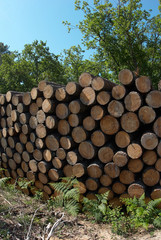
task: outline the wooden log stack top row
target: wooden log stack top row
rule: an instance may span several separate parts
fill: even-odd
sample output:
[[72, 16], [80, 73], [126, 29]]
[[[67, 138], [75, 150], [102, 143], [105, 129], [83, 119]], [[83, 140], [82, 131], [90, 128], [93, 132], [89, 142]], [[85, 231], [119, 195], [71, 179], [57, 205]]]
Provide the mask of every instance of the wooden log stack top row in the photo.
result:
[[70, 82], [66, 85], [61, 85], [52, 82], [42, 81], [34, 88], [29, 92], [24, 93], [11, 91], [0, 95], [0, 166], [6, 170], [1, 172], [1, 176], [9, 176], [14, 180], [21, 178], [34, 182], [32, 188], [22, 189], [26, 194], [35, 193], [35, 191], [41, 189], [45, 199], [56, 195], [50, 183], [59, 181], [64, 176], [68, 177], [75, 176], [79, 181], [80, 193], [90, 198], [94, 198], [96, 193], [102, 193], [109, 191], [109, 199], [111, 204], [117, 205], [121, 204], [120, 198], [128, 197], [139, 197], [145, 192], [147, 199], [155, 199], [161, 196], [161, 119], [161, 91], [153, 89], [149, 78], [145, 76], [137, 76], [128, 69], [123, 69], [118, 76], [120, 84], [116, 84], [98, 76], [96, 77], [88, 73], [82, 73], [79, 78], [79, 83], [74, 82]]

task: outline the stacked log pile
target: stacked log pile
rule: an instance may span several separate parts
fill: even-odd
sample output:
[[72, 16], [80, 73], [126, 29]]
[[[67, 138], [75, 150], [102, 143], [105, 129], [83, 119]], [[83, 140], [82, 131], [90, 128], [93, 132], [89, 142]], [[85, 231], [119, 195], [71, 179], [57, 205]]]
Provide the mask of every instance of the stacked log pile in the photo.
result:
[[102, 193], [109, 191], [109, 199], [111, 204], [117, 205], [121, 204], [120, 199], [128, 196], [133, 197], [139, 197], [145, 192], [148, 199], [153, 199], [161, 197], [161, 182], [160, 178], [161, 166], [161, 91], [153, 89], [149, 78], [145, 76], [135, 76], [129, 69], [125, 69], [119, 72], [118, 78], [120, 85], [114, 83], [100, 77], [95, 77], [88, 73], [82, 73], [79, 79], [79, 83], [70, 82], [65, 86], [50, 82], [41, 81], [37, 88], [33, 88], [30, 92], [22, 93], [11, 91], [0, 95], [0, 166], [4, 168], [3, 175], [13, 179], [24, 178], [28, 181], [33, 181], [34, 186], [30, 189], [22, 189], [27, 194], [34, 193], [38, 188], [42, 190], [46, 199], [56, 194], [52, 188], [50, 183], [59, 181], [63, 176], [69, 177], [74, 176], [79, 180], [80, 193], [90, 198], [94, 198], [96, 193]]

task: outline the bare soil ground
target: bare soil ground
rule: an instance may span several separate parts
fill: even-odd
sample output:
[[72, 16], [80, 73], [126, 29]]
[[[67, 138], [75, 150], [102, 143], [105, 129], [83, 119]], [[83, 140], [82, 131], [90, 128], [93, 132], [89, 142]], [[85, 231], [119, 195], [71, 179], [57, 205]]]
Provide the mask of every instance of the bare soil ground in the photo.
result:
[[[47, 204], [40, 202], [40, 201], [24, 195], [17, 192], [13, 194], [10, 192], [0, 189], [0, 240], [36, 240], [47, 239], [44, 236], [47, 231], [56, 223], [58, 222], [62, 215], [62, 209], [54, 210], [50, 210], [47, 208]], [[106, 224], [101, 224], [93, 223], [87, 219], [84, 215], [80, 215], [76, 218], [69, 216], [65, 214], [62, 220], [54, 230], [54, 235], [49, 240], [113, 240], [123, 240], [127, 239], [132, 240], [161, 240], [161, 231], [152, 228], [147, 231], [142, 229], [131, 235], [125, 238], [126, 237], [119, 236], [112, 233], [110, 225]], [[31, 223], [31, 231], [28, 230]]]

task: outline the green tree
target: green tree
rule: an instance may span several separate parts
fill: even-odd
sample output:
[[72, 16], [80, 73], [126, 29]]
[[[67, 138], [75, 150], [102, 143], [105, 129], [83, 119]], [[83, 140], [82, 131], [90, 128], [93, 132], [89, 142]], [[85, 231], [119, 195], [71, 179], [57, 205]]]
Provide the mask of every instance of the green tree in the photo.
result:
[[[114, 5], [108, 0], [93, 0], [92, 6], [87, 1], [75, 0], [75, 9], [83, 11], [85, 18], [76, 25], [82, 33], [83, 37], [83, 42], [87, 49], [93, 49], [95, 52], [95, 60], [102, 62], [102, 66], [106, 68], [111, 75], [111, 79], [117, 79], [117, 76], [120, 70], [127, 67], [133, 71], [139, 71], [139, 74], [144, 75], [150, 75], [155, 85], [161, 76], [161, 24], [161, 14], [151, 17], [150, 9], [148, 12], [142, 8], [141, 0], [122, 0], [118, 1], [118, 4]], [[71, 31], [72, 25], [66, 21], [65, 23]]]
[[4, 45], [4, 43], [0, 42], [0, 65], [2, 63], [2, 59], [1, 58], [2, 54], [9, 53], [10, 53], [9, 49], [8, 51], [9, 47], [8, 45]]
[[63, 78], [64, 73], [64, 69], [57, 56], [49, 52], [49, 49], [43, 41], [37, 42], [39, 41], [35, 41], [31, 44], [26, 44], [22, 53], [15, 52], [8, 54], [2, 54], [2, 63], [0, 66], [0, 93], [4, 93], [9, 90], [24, 91], [29, 91], [35, 86], [37, 86], [39, 81], [46, 79], [49, 81], [53, 81], [61, 83], [66, 81], [64, 77]]

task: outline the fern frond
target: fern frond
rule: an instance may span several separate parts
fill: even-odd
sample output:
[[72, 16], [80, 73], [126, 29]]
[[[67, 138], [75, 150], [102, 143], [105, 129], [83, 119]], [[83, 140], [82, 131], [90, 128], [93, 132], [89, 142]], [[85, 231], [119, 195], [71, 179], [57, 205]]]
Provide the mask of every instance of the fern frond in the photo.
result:
[[147, 211], [149, 212], [153, 211], [155, 207], [157, 207], [158, 204], [161, 203], [161, 198], [157, 198], [159, 199], [152, 200], [148, 202], [147, 207]]
[[73, 188], [66, 192], [65, 196], [64, 194], [64, 199], [69, 200], [69, 199], [73, 199], [78, 202], [80, 197], [80, 193], [78, 189], [77, 188]]
[[3, 187], [7, 181], [11, 179], [10, 177], [3, 177], [5, 178], [1, 178], [0, 181], [0, 187]]

